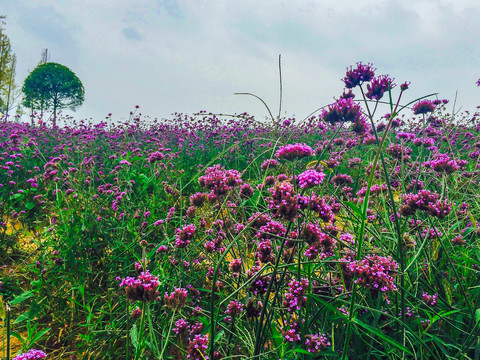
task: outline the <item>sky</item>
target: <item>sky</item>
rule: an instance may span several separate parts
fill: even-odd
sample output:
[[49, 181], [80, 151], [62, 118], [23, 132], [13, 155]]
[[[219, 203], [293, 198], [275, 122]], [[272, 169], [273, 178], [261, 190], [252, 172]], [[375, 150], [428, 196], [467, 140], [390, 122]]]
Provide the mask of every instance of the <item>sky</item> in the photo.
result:
[[[377, 75], [388, 74], [399, 85], [406, 81], [412, 82], [402, 98], [406, 102], [431, 93], [438, 93], [438, 98], [450, 100], [448, 111], [452, 111], [454, 99], [457, 94], [456, 109], [474, 111], [480, 103], [480, 88], [475, 85], [480, 76], [480, 42], [478, 38], [478, 20], [480, 16], [480, 0], [231, 0], [0, 0], [0, 14], [6, 14], [6, 30], [17, 58], [16, 82], [21, 86], [27, 76], [40, 62], [42, 49], [48, 48], [49, 60], [69, 67], [83, 83], [85, 90], [85, 102], [76, 112], [64, 111], [78, 119], [92, 119], [96, 122], [103, 121], [109, 112], [116, 121], [126, 120], [138, 104], [140, 113], [153, 119], [171, 118], [174, 112], [190, 114], [203, 110], [214, 113], [230, 114], [247, 112], [260, 120], [269, 115], [262, 103], [253, 97], [233, 94], [239, 92], [250, 92], [262, 98], [276, 116], [279, 111], [279, 54], [281, 58], [283, 93], [281, 116], [303, 118], [316, 109], [331, 102], [343, 92], [346, 68], [360, 61], [373, 64]], [[398, 86], [393, 91], [394, 97], [398, 95]]]

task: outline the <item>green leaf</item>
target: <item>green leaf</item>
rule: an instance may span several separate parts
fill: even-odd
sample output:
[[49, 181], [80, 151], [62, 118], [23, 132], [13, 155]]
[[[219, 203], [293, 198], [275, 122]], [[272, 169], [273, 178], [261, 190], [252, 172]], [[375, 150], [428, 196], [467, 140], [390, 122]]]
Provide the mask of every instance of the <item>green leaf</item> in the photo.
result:
[[224, 335], [226, 333], [223, 330], [219, 331], [217, 334], [216, 332], [215, 338], [215, 342], [219, 341]]
[[25, 205], [25, 207], [29, 210], [33, 209], [35, 205], [33, 202], [27, 202]]
[[27, 320], [31, 320], [33, 318], [30, 318], [29, 313], [29, 311], [26, 312], [18, 316], [13, 323], [13, 324], [17, 324]]
[[137, 349], [138, 343], [138, 332], [136, 324], [133, 324], [133, 325], [130, 331], [130, 336], [132, 344], [135, 350]]
[[34, 296], [34, 295], [33, 291], [29, 290], [31, 291], [27, 291], [15, 297], [10, 303], [10, 305], [13, 305], [21, 303], [30, 298]]
[[362, 212], [360, 208], [355, 204], [351, 202], [347, 201], [345, 201], [344, 204], [348, 207], [357, 215], [362, 219], [365, 220], [365, 217], [364, 217]]
[[40, 305], [39, 305], [35, 302], [33, 302], [30, 307], [28, 311], [20, 315], [19, 316], [13, 323], [13, 324], [17, 324], [27, 320], [32, 320], [37, 316], [41, 309]]
[[377, 329], [371, 326], [366, 324], [357, 318], [353, 318], [352, 321], [354, 323], [374, 334], [383, 340], [390, 343], [391, 344], [410, 355], [412, 355], [411, 351], [407, 348], [392, 338], [384, 334], [384, 333]]
[[3, 296], [0, 293], [0, 317], [1, 319], [5, 319], [6, 318], [6, 314], [5, 307], [3, 300]]
[[299, 348], [295, 348], [294, 351], [295, 352], [311, 356], [315, 355], [314, 354], [306, 350]]
[[476, 308], [475, 315], [475, 319], [477, 323], [480, 322], [480, 308], [478, 308], [477, 310]]
[[16, 332], [13, 331], [9, 334], [14, 337], [18, 339], [22, 344], [24, 348], [25, 348], [27, 344], [26, 342], [20, 334]]
[[35, 335], [29, 342], [28, 346], [29, 348], [33, 347], [33, 345], [41, 339], [46, 333], [50, 331], [50, 328], [46, 328], [39, 332], [35, 334]]

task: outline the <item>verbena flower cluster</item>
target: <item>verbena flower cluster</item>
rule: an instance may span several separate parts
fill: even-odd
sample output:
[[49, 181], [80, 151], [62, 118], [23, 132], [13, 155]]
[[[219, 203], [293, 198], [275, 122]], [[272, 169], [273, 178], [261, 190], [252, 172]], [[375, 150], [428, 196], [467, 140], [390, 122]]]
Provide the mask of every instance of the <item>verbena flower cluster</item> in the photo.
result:
[[47, 357], [46, 353], [40, 350], [32, 349], [25, 353], [21, 354], [14, 357], [13, 360], [31, 360], [44, 359]]
[[[124, 287], [126, 295], [130, 300], [135, 301], [151, 302], [158, 299], [159, 293], [157, 290], [159, 283], [158, 277], [151, 274], [146, 270], [137, 277], [127, 277], [121, 280], [120, 287]], [[119, 280], [121, 278], [116, 278]]]

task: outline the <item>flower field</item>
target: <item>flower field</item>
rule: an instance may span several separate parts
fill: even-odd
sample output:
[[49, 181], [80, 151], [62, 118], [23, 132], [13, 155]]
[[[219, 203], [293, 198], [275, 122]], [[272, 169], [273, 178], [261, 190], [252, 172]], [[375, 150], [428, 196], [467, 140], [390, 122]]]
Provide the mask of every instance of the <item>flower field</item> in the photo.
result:
[[480, 230], [479, 226], [480, 122], [479, 114], [447, 112], [448, 101], [434, 98], [408, 99], [408, 83], [396, 86], [390, 76], [376, 76], [371, 63], [349, 68], [343, 80], [347, 90], [332, 103], [303, 120], [276, 117], [260, 122], [248, 115], [176, 114], [171, 120], [149, 121], [135, 112], [123, 123], [72, 121], [61, 127], [37, 126], [5, 121], [0, 124], [0, 262], [2, 337], [0, 353], [6, 359], [476, 359], [480, 356]]

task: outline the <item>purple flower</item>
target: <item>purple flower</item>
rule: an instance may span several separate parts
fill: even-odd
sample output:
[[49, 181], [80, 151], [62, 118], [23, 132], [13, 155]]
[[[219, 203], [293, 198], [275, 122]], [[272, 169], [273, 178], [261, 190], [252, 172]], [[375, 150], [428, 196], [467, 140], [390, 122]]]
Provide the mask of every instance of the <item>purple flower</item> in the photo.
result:
[[43, 351], [34, 349], [32, 349], [25, 353], [21, 354], [12, 359], [15, 360], [31, 360], [42, 359], [46, 358], [47, 355]]
[[148, 270], [143, 272], [136, 278], [131, 277], [127, 277], [121, 280], [120, 287], [125, 287], [125, 290], [127, 298], [133, 301], [139, 300], [145, 302], [149, 302], [157, 300], [159, 294], [157, 290], [159, 284], [158, 277], [151, 275]]
[[288, 312], [292, 313], [297, 310], [299, 310], [306, 305], [306, 299], [305, 295], [307, 288], [308, 290], [309, 283], [308, 279], [303, 278], [299, 281], [293, 279], [289, 284], [289, 290], [285, 295], [285, 299], [283, 303], [284, 307], [286, 307]]
[[295, 192], [293, 185], [287, 182], [285, 182], [280, 184], [276, 184], [274, 188], [270, 188], [271, 198], [268, 199], [269, 207], [273, 217], [278, 218], [283, 218], [286, 220], [293, 221], [297, 218], [299, 206], [298, 201], [298, 196]]
[[429, 112], [433, 112], [435, 109], [435, 105], [432, 101], [428, 100], [422, 100], [415, 104], [412, 109], [415, 115], [421, 114], [425, 114]]
[[223, 196], [230, 190], [237, 186], [241, 185], [243, 182], [241, 178], [241, 173], [236, 170], [227, 170], [219, 165], [215, 165], [210, 167], [205, 170], [205, 175], [201, 176], [198, 181], [200, 186], [204, 187], [211, 191], [211, 193], [217, 196]]
[[478, 87], [479, 86], [480, 88], [480, 79], [478, 79], [476, 83]]
[[237, 301], [238, 300], [232, 300], [234, 301], [230, 301], [225, 312], [231, 316], [233, 318], [237, 316], [243, 312], [244, 308], [244, 304]]
[[177, 310], [182, 308], [185, 306], [186, 302], [187, 294], [187, 290], [182, 288], [175, 288], [174, 292], [171, 292], [169, 296], [167, 292], [166, 291], [164, 297], [165, 305], [169, 308], [173, 310]]
[[314, 170], [307, 170], [302, 173], [298, 175], [298, 179], [299, 185], [302, 188], [306, 188], [308, 189], [318, 185], [321, 184], [325, 176], [326, 175], [322, 172]]
[[153, 152], [149, 155], [148, 160], [149, 163], [154, 163], [158, 161], [162, 160], [166, 157], [165, 156], [163, 153], [159, 152]]
[[308, 352], [316, 354], [325, 349], [326, 349], [326, 347], [331, 345], [331, 344], [328, 340], [325, 334], [317, 334], [313, 335], [306, 335], [305, 338], [306, 338], [305, 343]]
[[290, 144], [283, 146], [281, 146], [275, 154], [276, 157], [280, 159], [291, 160], [298, 159], [314, 155], [313, 151], [311, 147], [303, 143], [298, 143], [296, 144]]
[[342, 80], [345, 83], [345, 87], [350, 89], [360, 85], [364, 82], [368, 82], [372, 80], [374, 76], [374, 72], [373, 65], [369, 63], [367, 64], [363, 64], [360, 62], [357, 63], [357, 68], [355, 69], [351, 66], [349, 71], [347, 67], [346, 77]]
[[404, 91], [408, 89], [410, 84], [410, 82], [406, 83], [408, 82], [404, 82], [404, 83], [400, 85], [401, 91]]
[[188, 333], [189, 327], [188, 321], [186, 321], [183, 317], [175, 322], [175, 326], [173, 329], [174, 332], [178, 335], [185, 335]]
[[393, 83], [393, 79], [390, 79], [387, 75], [383, 75], [373, 79], [370, 84], [367, 84], [367, 93], [364, 95], [371, 100], [379, 100], [383, 97], [384, 93], [395, 86]]
[[196, 228], [195, 224], [191, 224], [183, 227], [182, 229], [178, 228], [176, 230], [176, 234], [175, 247], [178, 248], [186, 248], [189, 244], [190, 242], [193, 238]]
[[423, 300], [426, 305], [430, 307], [437, 305], [438, 299], [438, 294], [429, 295], [428, 293], [424, 292], [423, 291], [422, 298]]
[[281, 164], [275, 159], [268, 159], [262, 163], [261, 168], [264, 172], [265, 171], [268, 169], [272, 169], [277, 167]]
[[189, 340], [189, 344], [187, 350], [187, 359], [196, 360], [204, 360], [209, 358], [205, 354], [208, 347], [208, 334], [203, 336], [197, 333], [192, 340]]
[[390, 256], [386, 257], [375, 255], [368, 255], [364, 259], [350, 263], [348, 267], [351, 272], [359, 278], [354, 282], [369, 289], [374, 296], [380, 292], [394, 291], [398, 289], [394, 283], [394, 279], [397, 273], [398, 265]]
[[325, 121], [329, 123], [334, 124], [340, 122], [356, 122], [363, 118], [362, 115], [362, 111], [360, 105], [354, 102], [353, 98], [341, 98], [331, 105], [329, 105], [327, 109], [323, 109], [320, 117]]

